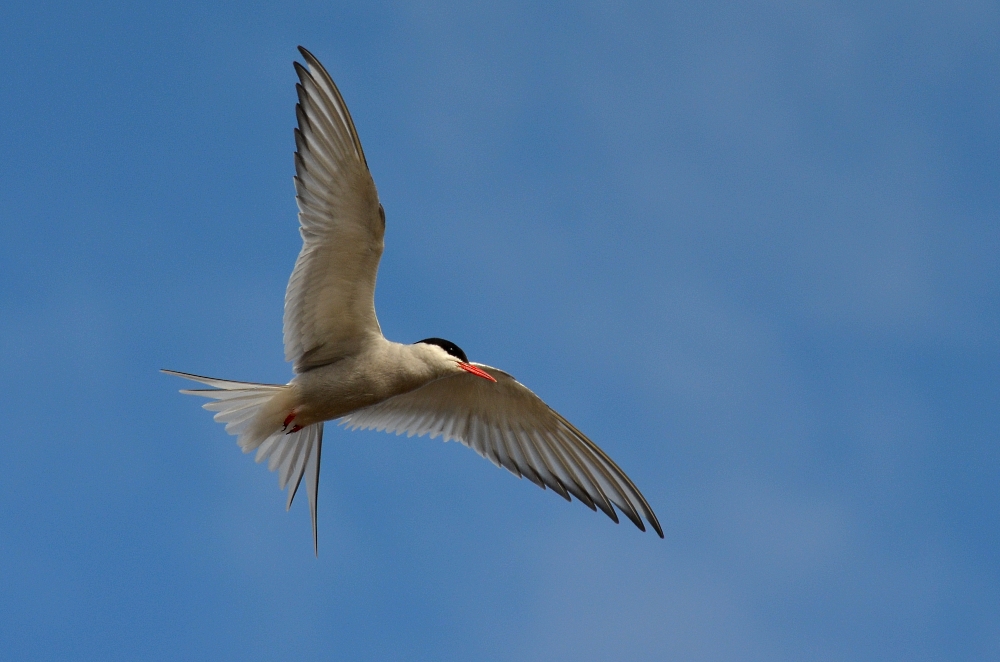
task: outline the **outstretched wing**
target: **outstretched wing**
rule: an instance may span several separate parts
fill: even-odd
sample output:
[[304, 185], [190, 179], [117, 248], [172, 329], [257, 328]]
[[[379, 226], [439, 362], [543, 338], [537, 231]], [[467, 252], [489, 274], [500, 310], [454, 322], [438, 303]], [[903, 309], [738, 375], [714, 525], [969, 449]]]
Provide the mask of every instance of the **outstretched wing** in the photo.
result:
[[506, 372], [484, 365], [475, 364], [497, 379], [496, 383], [465, 373], [434, 381], [420, 388], [342, 417], [341, 424], [353, 429], [373, 429], [401, 434], [443, 436], [445, 441], [458, 440], [495, 464], [526, 478], [543, 488], [549, 487], [569, 501], [570, 493], [592, 509], [599, 508], [617, 523], [618, 518], [612, 505], [616, 506], [641, 530], [645, 530], [642, 519], [646, 519], [662, 539], [663, 532], [652, 510], [636, 486], [608, 455], [569, 422]]
[[334, 82], [312, 53], [299, 47], [308, 67], [294, 63], [300, 82], [295, 86], [298, 92], [295, 167], [295, 183], [303, 245], [287, 287], [283, 328], [286, 360], [294, 362], [294, 371], [301, 373], [355, 352], [366, 336], [381, 333], [374, 309], [374, 291], [379, 261], [383, 251], [384, 213], [350, 114]]

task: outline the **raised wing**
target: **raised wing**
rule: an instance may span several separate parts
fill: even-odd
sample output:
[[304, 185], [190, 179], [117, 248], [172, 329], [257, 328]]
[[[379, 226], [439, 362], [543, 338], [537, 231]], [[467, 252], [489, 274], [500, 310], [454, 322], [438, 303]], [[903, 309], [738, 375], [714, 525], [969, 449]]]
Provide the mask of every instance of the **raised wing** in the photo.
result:
[[612, 505], [617, 506], [639, 529], [644, 531], [643, 516], [662, 539], [663, 532], [652, 510], [635, 485], [607, 454], [527, 388], [503, 371], [474, 363], [496, 379], [496, 384], [467, 373], [434, 381], [418, 389], [357, 411], [341, 419], [341, 424], [353, 429], [374, 429], [398, 434], [443, 436], [445, 441], [458, 440], [495, 464], [526, 478], [543, 488], [548, 487], [568, 500], [571, 494], [592, 509], [599, 508], [617, 523], [618, 518]]
[[283, 330], [286, 360], [294, 362], [294, 371], [301, 373], [355, 352], [367, 335], [382, 334], [374, 311], [374, 291], [379, 261], [383, 251], [384, 213], [350, 114], [334, 82], [312, 53], [299, 47], [309, 69], [294, 63], [300, 82], [295, 86], [298, 92], [295, 167], [295, 184], [303, 245], [286, 290]]

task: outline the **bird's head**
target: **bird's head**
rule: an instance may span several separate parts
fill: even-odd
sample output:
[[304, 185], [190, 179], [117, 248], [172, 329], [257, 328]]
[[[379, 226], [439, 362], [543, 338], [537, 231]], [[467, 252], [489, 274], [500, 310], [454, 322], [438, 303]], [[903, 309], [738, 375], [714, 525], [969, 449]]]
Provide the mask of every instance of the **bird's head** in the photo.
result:
[[427, 345], [430, 350], [434, 363], [440, 366], [447, 373], [458, 373], [463, 371], [494, 382], [497, 380], [482, 369], [470, 363], [464, 351], [453, 342], [439, 338], [428, 338], [413, 344], [418, 345]]

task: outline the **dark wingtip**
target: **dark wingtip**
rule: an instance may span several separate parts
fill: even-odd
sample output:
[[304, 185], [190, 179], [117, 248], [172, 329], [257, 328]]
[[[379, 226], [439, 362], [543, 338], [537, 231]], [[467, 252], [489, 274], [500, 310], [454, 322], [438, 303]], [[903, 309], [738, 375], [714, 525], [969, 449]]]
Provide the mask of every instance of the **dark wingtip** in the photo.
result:
[[322, 66], [318, 59], [309, 51], [301, 45], [297, 47], [301, 54], [306, 61], [307, 64], [311, 67], [319, 69], [325, 72], [325, 70]]
[[310, 76], [307, 68], [297, 61], [293, 61], [293, 67], [300, 80], [304, 80]]
[[662, 529], [655, 515], [650, 510], [647, 514], [646, 518], [649, 523], [661, 539], [665, 537]]

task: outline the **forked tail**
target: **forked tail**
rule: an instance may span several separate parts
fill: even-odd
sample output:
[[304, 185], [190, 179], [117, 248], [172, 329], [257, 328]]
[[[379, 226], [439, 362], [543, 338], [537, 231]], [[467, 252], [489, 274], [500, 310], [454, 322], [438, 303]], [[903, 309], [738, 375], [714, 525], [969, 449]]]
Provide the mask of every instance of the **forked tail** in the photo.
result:
[[279, 485], [282, 490], [288, 488], [287, 510], [290, 506], [305, 474], [311, 517], [315, 551], [318, 557], [317, 516], [317, 500], [323, 431], [323, 423], [314, 424], [293, 432], [286, 431], [282, 421], [287, 408], [284, 404], [288, 397], [288, 387], [281, 385], [249, 383], [211, 378], [169, 370], [161, 371], [213, 387], [208, 389], [182, 389], [181, 393], [209, 398], [214, 401], [202, 405], [205, 409], [216, 412], [214, 420], [224, 423], [226, 431], [235, 436], [244, 453], [256, 450], [255, 460], [259, 463], [268, 458], [269, 471], [278, 471]]

